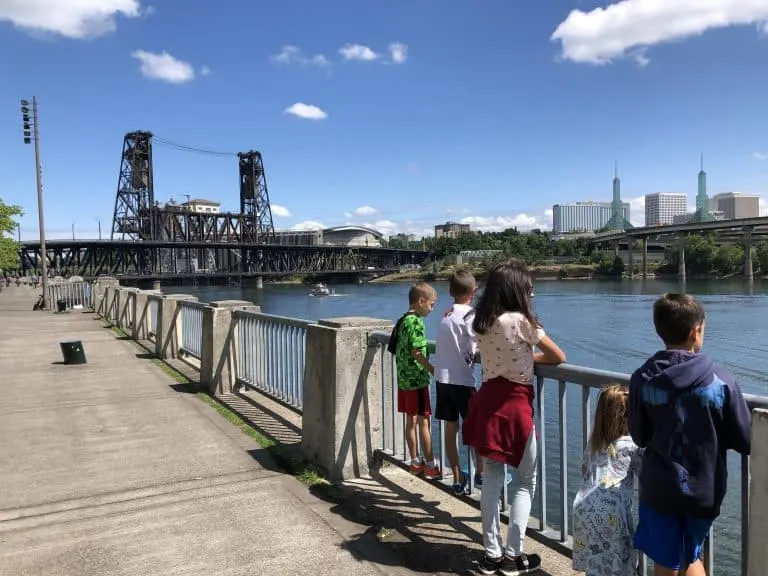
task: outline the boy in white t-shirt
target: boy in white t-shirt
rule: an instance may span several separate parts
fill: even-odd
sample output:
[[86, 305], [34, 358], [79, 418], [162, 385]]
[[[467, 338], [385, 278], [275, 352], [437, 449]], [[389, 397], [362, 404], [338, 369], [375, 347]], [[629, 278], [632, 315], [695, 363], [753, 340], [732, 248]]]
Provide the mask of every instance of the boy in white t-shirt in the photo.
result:
[[[437, 398], [435, 417], [445, 422], [445, 452], [453, 473], [453, 486], [455, 493], [460, 494], [466, 490], [467, 482], [460, 470], [457, 443], [459, 417], [466, 418], [470, 400], [475, 391], [474, 360], [476, 352], [476, 345], [471, 326], [474, 313], [471, 303], [477, 287], [474, 276], [466, 270], [458, 270], [449, 279], [449, 291], [454, 300], [454, 305], [443, 318], [439, 327], [434, 361]], [[482, 459], [477, 459], [477, 471], [475, 477], [475, 485], [482, 486]]]

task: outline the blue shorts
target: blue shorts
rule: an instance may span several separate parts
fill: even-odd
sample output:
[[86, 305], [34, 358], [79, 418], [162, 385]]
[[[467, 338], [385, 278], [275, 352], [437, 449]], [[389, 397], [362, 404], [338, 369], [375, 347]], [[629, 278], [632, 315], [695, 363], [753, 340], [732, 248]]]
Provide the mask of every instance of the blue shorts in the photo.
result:
[[643, 552], [655, 563], [674, 570], [678, 570], [699, 560], [703, 546], [713, 522], [714, 518], [701, 518], [690, 516], [680, 516], [661, 513], [640, 502], [639, 507], [639, 521], [634, 537], [634, 547]]

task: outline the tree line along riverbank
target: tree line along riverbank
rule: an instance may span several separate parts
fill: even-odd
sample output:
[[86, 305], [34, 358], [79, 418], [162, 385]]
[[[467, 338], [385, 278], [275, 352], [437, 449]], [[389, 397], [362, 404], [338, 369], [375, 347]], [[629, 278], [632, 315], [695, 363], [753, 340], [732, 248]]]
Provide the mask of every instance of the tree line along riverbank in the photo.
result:
[[[602, 250], [584, 238], [554, 240], [549, 232], [521, 233], [514, 229], [501, 232], [463, 234], [455, 238], [426, 238], [420, 245], [431, 254], [420, 270], [406, 271], [378, 278], [377, 282], [390, 282], [423, 279], [441, 280], [447, 278], [455, 268], [458, 254], [467, 251], [495, 251], [488, 256], [465, 264], [465, 268], [473, 269], [480, 277], [498, 260], [506, 258], [518, 258], [527, 262], [538, 278], [569, 279], [600, 277], [620, 277], [630, 275], [627, 265], [610, 250]], [[686, 274], [692, 278], [727, 278], [742, 272], [744, 261], [744, 246], [734, 243], [717, 243], [714, 234], [691, 234], [686, 237], [685, 244]], [[648, 273], [659, 276], [669, 276], [678, 274], [679, 243], [675, 242], [665, 248], [662, 263], [648, 263]], [[752, 260], [755, 276], [768, 276], [768, 240], [753, 245]], [[634, 248], [633, 275], [642, 273], [640, 259], [641, 243], [638, 239]], [[408, 245], [393, 238], [387, 245], [393, 248], [402, 248]]]

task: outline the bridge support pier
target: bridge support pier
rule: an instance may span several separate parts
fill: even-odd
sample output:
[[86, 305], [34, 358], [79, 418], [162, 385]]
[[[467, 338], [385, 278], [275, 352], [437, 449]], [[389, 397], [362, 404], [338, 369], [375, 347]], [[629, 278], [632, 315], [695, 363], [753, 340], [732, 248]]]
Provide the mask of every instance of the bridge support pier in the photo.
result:
[[744, 278], [752, 280], [754, 276], [752, 261], [752, 234], [755, 227], [749, 226], [743, 228], [744, 236], [743, 235], [744, 252], [744, 257], [743, 274]]
[[648, 276], [648, 262], [647, 258], [648, 254], [648, 239], [645, 235], [642, 239], [642, 276], [645, 280]]
[[686, 243], [686, 234], [681, 234], [679, 241], [679, 257], [678, 278], [684, 281], [686, 278], [685, 245]]
[[634, 257], [633, 248], [633, 239], [629, 237], [627, 246], [628, 260], [628, 267], [627, 265], [628, 277], [631, 279], [633, 276], [634, 271], [633, 268], [634, 260], [633, 255]]
[[243, 287], [255, 288], [260, 290], [263, 289], [263, 276], [254, 276], [256, 277], [243, 278], [241, 283]]

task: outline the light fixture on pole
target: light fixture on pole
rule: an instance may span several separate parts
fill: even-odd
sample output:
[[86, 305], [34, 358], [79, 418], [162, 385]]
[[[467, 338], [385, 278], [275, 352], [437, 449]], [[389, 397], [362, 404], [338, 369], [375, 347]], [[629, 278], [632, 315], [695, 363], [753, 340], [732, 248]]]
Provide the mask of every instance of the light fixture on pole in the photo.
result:
[[24, 144], [34, 143], [38, 208], [39, 229], [40, 237], [40, 273], [42, 290], [41, 309], [48, 309], [48, 298], [47, 289], [48, 285], [47, 254], [45, 240], [45, 233], [41, 168], [39, 148], [39, 124], [37, 99], [33, 95], [31, 107], [29, 101], [25, 99], [21, 99], [21, 107], [23, 126]]

